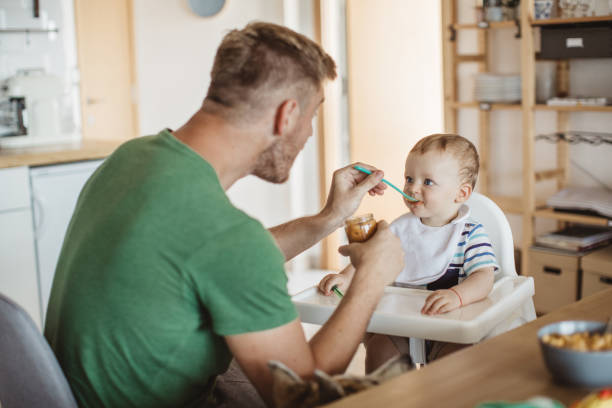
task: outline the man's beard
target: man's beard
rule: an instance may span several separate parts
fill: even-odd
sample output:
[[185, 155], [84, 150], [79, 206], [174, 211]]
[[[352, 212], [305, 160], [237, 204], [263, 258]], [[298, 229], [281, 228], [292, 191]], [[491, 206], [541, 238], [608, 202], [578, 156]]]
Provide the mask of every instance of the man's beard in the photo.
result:
[[264, 180], [277, 184], [284, 183], [289, 177], [290, 170], [298, 152], [294, 152], [292, 148], [288, 145], [279, 140], [273, 144], [260, 154], [252, 174]]

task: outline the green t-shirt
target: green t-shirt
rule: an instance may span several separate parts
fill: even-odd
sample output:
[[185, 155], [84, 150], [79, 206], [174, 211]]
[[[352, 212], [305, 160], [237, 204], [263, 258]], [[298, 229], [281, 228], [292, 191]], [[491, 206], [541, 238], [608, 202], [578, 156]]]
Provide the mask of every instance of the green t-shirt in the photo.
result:
[[215, 376], [227, 369], [232, 356], [222, 336], [270, 329], [287, 323], [298, 317], [287, 291], [283, 256], [270, 233], [258, 222], [233, 206], [222, 189], [214, 169], [199, 155], [176, 139], [168, 130], [158, 134], [129, 141], [116, 150], [89, 179], [81, 193], [62, 248], [48, 308], [45, 334], [63, 369], [80, 406], [137, 407], [188, 406], [210, 391]]

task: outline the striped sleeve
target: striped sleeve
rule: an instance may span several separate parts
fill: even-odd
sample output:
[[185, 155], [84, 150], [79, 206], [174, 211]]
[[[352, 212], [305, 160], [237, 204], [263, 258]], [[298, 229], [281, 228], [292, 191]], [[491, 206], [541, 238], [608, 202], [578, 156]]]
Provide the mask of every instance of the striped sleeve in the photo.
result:
[[476, 223], [471, 229], [467, 229], [463, 232], [466, 233], [463, 255], [463, 269], [466, 276], [468, 276], [473, 272], [482, 268], [491, 267], [495, 270], [500, 269], [490, 240], [482, 224]]

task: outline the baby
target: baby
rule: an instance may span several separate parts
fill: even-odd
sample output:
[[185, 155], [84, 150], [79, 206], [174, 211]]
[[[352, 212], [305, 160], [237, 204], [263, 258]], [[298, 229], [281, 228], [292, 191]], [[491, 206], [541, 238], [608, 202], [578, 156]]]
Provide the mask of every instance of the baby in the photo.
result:
[[[420, 201], [414, 202], [403, 199], [410, 211], [396, 219], [391, 225], [391, 230], [400, 238], [405, 254], [405, 267], [397, 277], [396, 285], [426, 288], [435, 291], [426, 298], [420, 313], [431, 315], [448, 312], [485, 298], [493, 287], [494, 273], [499, 268], [489, 239], [482, 224], [470, 217], [470, 209], [465, 203], [475, 187], [479, 166], [479, 158], [474, 145], [464, 137], [448, 134], [434, 134], [421, 139], [408, 154], [405, 165], [405, 181], [404, 192]], [[408, 338], [370, 334], [366, 338], [366, 370], [370, 372], [396, 354], [409, 352]], [[319, 289], [327, 295], [331, 295], [331, 289], [335, 286], [345, 291], [350, 283], [355, 270], [350, 264], [342, 272], [325, 276], [319, 284]], [[453, 346], [446, 343], [428, 342], [428, 361], [445, 353]]]

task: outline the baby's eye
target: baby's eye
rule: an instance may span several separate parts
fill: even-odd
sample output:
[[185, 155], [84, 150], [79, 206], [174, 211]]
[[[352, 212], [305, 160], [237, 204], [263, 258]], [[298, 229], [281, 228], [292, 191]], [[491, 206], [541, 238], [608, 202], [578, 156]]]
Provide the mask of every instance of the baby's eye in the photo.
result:
[[424, 184], [429, 186], [434, 185], [434, 184], [433, 180], [427, 178], [427, 179], [424, 180]]
[[412, 177], [410, 176], [406, 176], [406, 182], [408, 183], [412, 183], [413, 181]]

